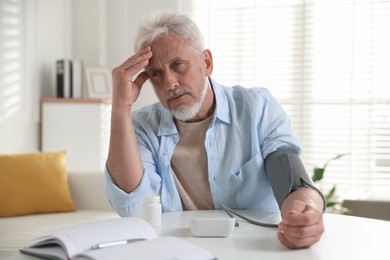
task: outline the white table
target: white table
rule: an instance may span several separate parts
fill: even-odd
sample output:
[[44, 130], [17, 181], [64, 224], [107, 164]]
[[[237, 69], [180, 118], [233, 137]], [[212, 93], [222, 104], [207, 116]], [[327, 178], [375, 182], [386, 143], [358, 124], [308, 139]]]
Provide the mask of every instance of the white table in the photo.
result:
[[[240, 226], [235, 228], [232, 234], [226, 238], [197, 238], [192, 236], [189, 228], [190, 220], [196, 217], [226, 217], [227, 215], [222, 211], [187, 211], [183, 212], [164, 213], [163, 218], [162, 227], [160, 231], [162, 235], [178, 236], [205, 248], [212, 252], [219, 259], [225, 260], [232, 259], [248, 260], [251, 259], [265, 259], [269, 260], [278, 259], [296, 259], [303, 260], [324, 259], [328, 260], [332, 259], [348, 259], [352, 260], [361, 259], [370, 259], [374, 260], [383, 259], [390, 259], [390, 254], [389, 250], [390, 222], [364, 218], [330, 214], [324, 214], [325, 232], [319, 242], [310, 248], [295, 250], [288, 249], [281, 244], [277, 238], [277, 229], [273, 228], [265, 228], [257, 226], [244, 222], [239, 222]], [[280, 220], [279, 213], [270, 212], [248, 211], [238, 211], [254, 219], [276, 223]]]
[[[324, 214], [325, 228], [325, 232], [319, 242], [310, 248], [306, 249], [292, 250], [285, 247], [278, 241], [276, 228], [264, 228], [240, 221], [240, 226], [235, 228], [232, 234], [226, 238], [201, 238], [193, 237], [189, 228], [191, 219], [197, 217], [227, 217], [226, 213], [222, 211], [187, 211], [181, 212], [163, 213], [162, 227], [156, 231], [161, 236], [176, 236], [182, 238], [207, 249], [212, 253], [220, 260], [225, 260], [236, 259], [240, 260], [261, 259], [274, 260], [278, 259], [321, 260], [321, 259], [332, 260], [344, 259], [351, 260], [368, 260], [390, 259], [389, 246], [390, 226], [390, 222], [365, 218], [328, 214]], [[276, 223], [280, 220], [279, 213], [275, 212], [245, 211], [237, 211], [255, 219], [265, 222]], [[19, 260], [36, 259], [37, 258], [21, 254], [18, 254], [7, 259]]]

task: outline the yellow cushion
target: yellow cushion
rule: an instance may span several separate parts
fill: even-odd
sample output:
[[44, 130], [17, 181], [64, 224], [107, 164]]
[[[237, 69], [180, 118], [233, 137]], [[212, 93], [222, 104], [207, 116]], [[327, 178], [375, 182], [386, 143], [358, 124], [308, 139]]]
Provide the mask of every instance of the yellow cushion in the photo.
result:
[[48, 153], [38, 153], [7, 155], [0, 155], [0, 217], [6, 217], [39, 213], [61, 212], [74, 211], [76, 210], [75, 206], [70, 194], [67, 177], [66, 160], [66, 156], [65, 152], [52, 152]]

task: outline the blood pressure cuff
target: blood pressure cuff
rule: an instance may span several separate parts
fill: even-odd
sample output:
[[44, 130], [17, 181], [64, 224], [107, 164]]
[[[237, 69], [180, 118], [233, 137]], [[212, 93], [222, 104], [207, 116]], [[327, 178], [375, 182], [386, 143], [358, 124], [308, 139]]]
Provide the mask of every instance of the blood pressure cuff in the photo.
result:
[[322, 197], [324, 204], [323, 212], [326, 208], [326, 200], [322, 192], [315, 187], [313, 182], [307, 171], [297, 150], [293, 148], [281, 148], [276, 151], [268, 155], [265, 160], [266, 170], [268, 177], [276, 199], [280, 207], [287, 196], [298, 189], [302, 188], [309, 187], [317, 191]]

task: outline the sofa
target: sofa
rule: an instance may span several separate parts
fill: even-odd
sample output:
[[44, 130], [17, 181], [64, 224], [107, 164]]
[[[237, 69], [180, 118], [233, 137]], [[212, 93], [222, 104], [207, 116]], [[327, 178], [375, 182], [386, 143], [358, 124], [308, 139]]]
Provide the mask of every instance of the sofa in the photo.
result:
[[115, 218], [119, 217], [117, 213], [112, 210], [107, 200], [104, 188], [104, 176], [102, 172], [97, 173], [68, 173], [68, 181], [71, 196], [76, 207], [76, 211], [69, 212], [55, 213], [34, 214], [0, 218], [0, 259], [12, 258], [19, 253], [19, 249], [32, 243], [35, 239], [51, 229], [59, 228], [79, 223], [110, 218]]

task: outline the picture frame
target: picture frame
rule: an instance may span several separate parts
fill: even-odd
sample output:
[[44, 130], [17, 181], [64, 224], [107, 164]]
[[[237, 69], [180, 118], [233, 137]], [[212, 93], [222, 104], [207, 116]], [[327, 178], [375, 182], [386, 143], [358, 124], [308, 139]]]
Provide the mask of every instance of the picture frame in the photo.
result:
[[106, 68], [98, 68], [88, 67], [85, 69], [86, 77], [86, 97], [89, 98], [111, 98], [112, 94], [112, 82], [111, 75], [110, 71]]

